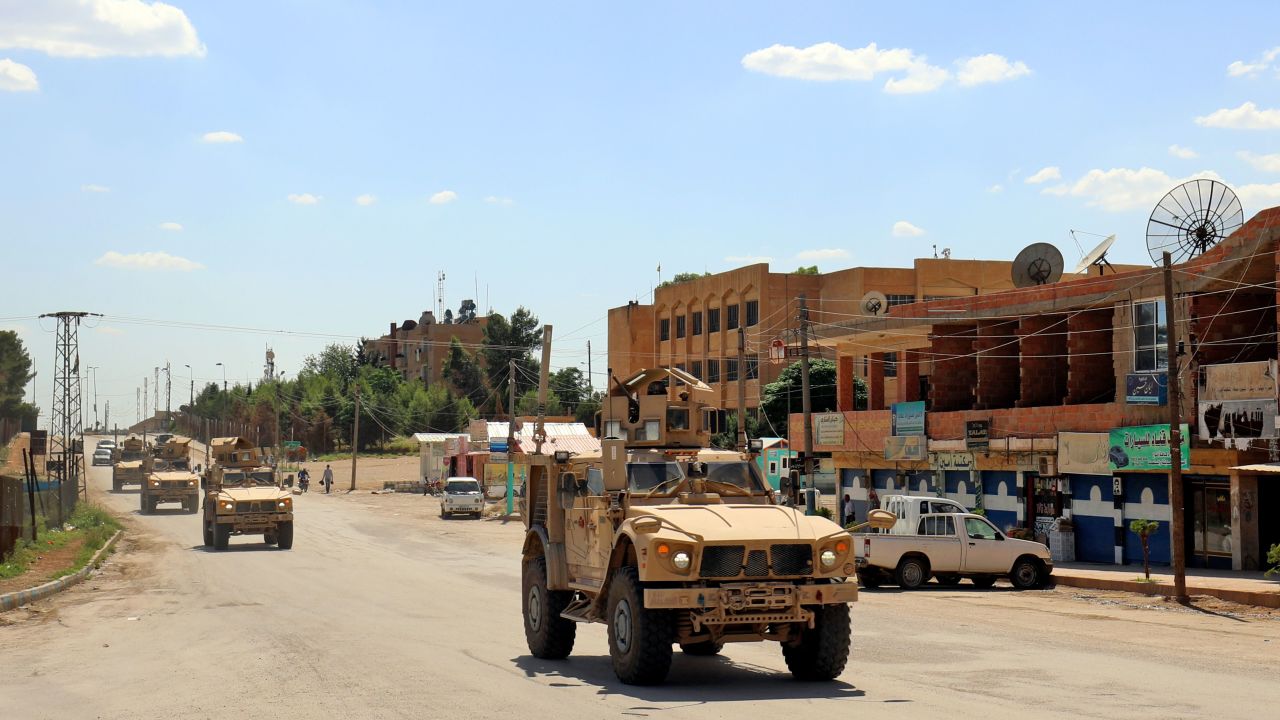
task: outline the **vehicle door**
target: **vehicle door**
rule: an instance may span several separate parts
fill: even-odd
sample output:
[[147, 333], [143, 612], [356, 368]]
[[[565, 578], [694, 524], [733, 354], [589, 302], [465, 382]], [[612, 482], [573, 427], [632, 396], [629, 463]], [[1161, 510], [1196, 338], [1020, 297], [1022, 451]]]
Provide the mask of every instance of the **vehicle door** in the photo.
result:
[[1009, 571], [1012, 562], [1008, 559], [1003, 535], [986, 519], [979, 517], [964, 517], [965, 537], [963, 569], [967, 573], [1003, 573]]
[[566, 510], [566, 556], [573, 576], [603, 580], [608, 562], [608, 550], [611, 546], [612, 527], [606, 517], [607, 505], [603, 496], [603, 475], [599, 468], [587, 468], [586, 473], [586, 487], [575, 497], [572, 509]]
[[948, 514], [931, 515], [921, 517], [918, 527], [918, 534], [925, 543], [926, 552], [933, 572], [957, 572], [961, 570], [963, 553], [960, 539], [957, 534], [954, 518]]

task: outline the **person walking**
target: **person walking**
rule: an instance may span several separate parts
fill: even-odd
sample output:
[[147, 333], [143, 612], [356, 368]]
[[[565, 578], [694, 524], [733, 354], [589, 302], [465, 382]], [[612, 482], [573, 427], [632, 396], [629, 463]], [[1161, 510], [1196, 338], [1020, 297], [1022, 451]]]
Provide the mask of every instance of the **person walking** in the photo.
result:
[[854, 506], [850, 494], [846, 493], [843, 499], [843, 512], [842, 525], [846, 525], [854, 520]]
[[322, 483], [325, 487], [325, 493], [329, 495], [333, 481], [333, 473], [330, 466], [327, 464], [322, 477]]

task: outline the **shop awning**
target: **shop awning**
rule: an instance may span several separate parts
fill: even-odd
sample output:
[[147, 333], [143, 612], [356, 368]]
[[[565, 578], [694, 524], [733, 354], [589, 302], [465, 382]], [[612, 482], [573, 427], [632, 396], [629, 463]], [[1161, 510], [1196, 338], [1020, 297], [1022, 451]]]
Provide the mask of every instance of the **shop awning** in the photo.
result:
[[1274, 464], [1254, 464], [1231, 467], [1230, 469], [1243, 473], [1250, 474], [1275, 474], [1280, 475], [1280, 463]]

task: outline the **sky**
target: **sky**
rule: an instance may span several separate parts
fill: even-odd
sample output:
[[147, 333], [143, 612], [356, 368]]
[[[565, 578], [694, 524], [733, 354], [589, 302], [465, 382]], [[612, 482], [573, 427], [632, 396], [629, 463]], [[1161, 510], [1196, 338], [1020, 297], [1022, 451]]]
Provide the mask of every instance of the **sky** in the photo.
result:
[[81, 365], [94, 366], [100, 410], [110, 400], [114, 419], [134, 421], [136, 390], [158, 365], [171, 364], [175, 409], [191, 382], [257, 380], [269, 344], [287, 378], [325, 344], [374, 337], [434, 306], [438, 272], [446, 273], [444, 303], [455, 310], [464, 297], [506, 315], [522, 304], [555, 327], [553, 367], [585, 364], [590, 340], [598, 382], [605, 378], [608, 308], [648, 298], [660, 272], [719, 271], [766, 259], [777, 272], [815, 264], [825, 271], [857, 266], [903, 266], [948, 247], [956, 258], [1010, 259], [1029, 242], [1053, 242], [1072, 266], [1100, 235], [1117, 234], [1112, 262], [1148, 263], [1145, 222], [1162, 195], [1188, 177], [1218, 177], [1238, 192], [1247, 217], [1280, 201], [1280, 5], [1242, 2], [1204, 18], [1204, 3], [918, 3], [808, 2], [495, 3], [287, 1], [0, 0], [0, 329], [17, 329], [37, 361], [31, 399], [47, 410], [52, 392], [54, 323], [35, 316], [64, 309], [103, 313], [80, 328]]

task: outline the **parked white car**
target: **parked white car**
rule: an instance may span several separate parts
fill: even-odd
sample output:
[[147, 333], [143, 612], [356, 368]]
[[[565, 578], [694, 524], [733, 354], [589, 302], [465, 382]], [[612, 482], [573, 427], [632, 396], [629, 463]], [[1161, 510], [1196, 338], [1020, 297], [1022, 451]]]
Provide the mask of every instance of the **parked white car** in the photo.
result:
[[447, 519], [456, 514], [474, 514], [477, 518], [482, 515], [484, 508], [484, 496], [479, 482], [475, 478], [467, 477], [450, 477], [444, 482], [443, 495], [441, 501], [441, 517]]
[[1047, 547], [1041, 543], [1008, 538], [982, 515], [949, 513], [920, 515], [914, 534], [857, 533], [853, 535], [858, 577], [864, 587], [874, 588], [884, 583], [895, 583], [905, 589], [916, 589], [926, 584], [932, 576], [942, 585], [957, 585], [962, 578], [969, 578], [978, 587], [990, 587], [998, 577], [1007, 577], [1016, 589], [1040, 588], [1048, 582], [1053, 569], [1052, 560]]
[[112, 465], [112, 449], [99, 447], [95, 450], [92, 459], [92, 465], [96, 466], [101, 465]]

